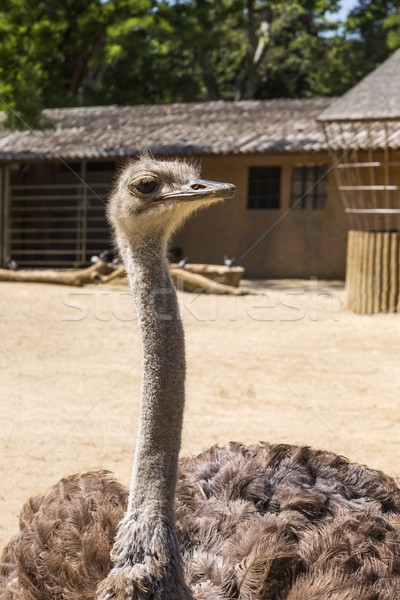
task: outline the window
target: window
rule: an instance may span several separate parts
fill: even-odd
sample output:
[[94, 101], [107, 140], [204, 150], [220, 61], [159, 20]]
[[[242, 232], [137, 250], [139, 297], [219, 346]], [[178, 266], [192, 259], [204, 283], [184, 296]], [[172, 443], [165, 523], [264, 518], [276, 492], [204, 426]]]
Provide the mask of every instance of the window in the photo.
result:
[[325, 208], [326, 196], [326, 183], [327, 165], [303, 165], [293, 167], [292, 178], [291, 201], [291, 207], [298, 209], [311, 210], [321, 210]]
[[248, 199], [248, 209], [280, 209], [280, 194], [281, 170], [281, 166], [264, 166], [262, 167], [249, 167], [249, 174]]

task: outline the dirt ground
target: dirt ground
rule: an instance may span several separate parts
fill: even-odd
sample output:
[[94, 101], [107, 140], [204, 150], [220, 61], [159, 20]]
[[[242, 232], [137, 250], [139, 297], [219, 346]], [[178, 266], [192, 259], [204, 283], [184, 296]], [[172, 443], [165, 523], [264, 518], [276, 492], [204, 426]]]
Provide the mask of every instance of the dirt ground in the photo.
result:
[[[357, 316], [344, 309], [344, 290], [341, 282], [267, 281], [246, 284], [259, 294], [237, 297], [179, 294], [186, 333], [188, 361], [187, 399], [182, 454], [194, 454], [215, 443], [223, 444], [231, 440], [299, 443], [328, 449], [398, 477], [400, 473], [399, 397], [400, 383], [400, 314]], [[140, 345], [132, 303], [126, 287], [87, 287], [81, 289], [50, 285], [2, 283], [0, 287], [0, 397], [1, 431], [0, 546], [16, 531], [20, 506], [31, 495], [42, 492], [65, 475], [100, 467], [112, 470], [123, 483], [128, 484], [133, 455], [141, 378]]]

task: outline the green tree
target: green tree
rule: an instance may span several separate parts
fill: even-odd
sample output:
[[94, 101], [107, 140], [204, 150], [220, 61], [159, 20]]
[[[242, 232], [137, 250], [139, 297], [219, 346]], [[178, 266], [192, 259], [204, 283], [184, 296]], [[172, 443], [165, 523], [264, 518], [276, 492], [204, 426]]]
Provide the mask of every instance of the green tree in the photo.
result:
[[399, 20], [400, 0], [359, 0], [358, 4], [350, 13], [345, 24], [345, 36], [350, 42], [350, 51], [347, 62], [348, 69], [353, 73], [355, 83], [373, 70], [389, 56], [392, 50], [396, 45], [396, 21], [398, 28]]
[[195, 80], [200, 76], [200, 90], [202, 99], [233, 99], [266, 98], [280, 96], [302, 96], [314, 93], [310, 86], [314, 80], [315, 65], [323, 62], [329, 47], [324, 33], [334, 27], [324, 17], [327, 12], [337, 10], [338, 0], [221, 0], [217, 3], [212, 0], [181, 0], [169, 5], [169, 15], [174, 14], [174, 26], [170, 32], [170, 38], [163, 38], [167, 48], [172, 42], [175, 49], [179, 48], [179, 56], [189, 58], [194, 66], [192, 76]]
[[121, 104], [154, 103], [284, 97], [305, 97], [342, 94], [389, 55], [392, 49], [400, 45], [400, 0], [360, 0], [343, 25], [331, 21], [328, 17], [337, 11], [340, 0], [190, 0], [37, 0], [3, 0], [0, 7], [0, 99], [6, 111], [8, 126], [40, 126], [42, 108], [116, 103]]
[[41, 109], [45, 107], [81, 105], [86, 103], [86, 97], [90, 98], [90, 91], [99, 83], [107, 59], [112, 61], [112, 55], [105, 47], [109, 32], [116, 22], [124, 22], [131, 17], [133, 4], [138, 15], [150, 14], [153, 4], [151, 0], [88, 0], [84, 2], [79, 0], [3, 0], [0, 16], [0, 95], [7, 114], [7, 124], [16, 127], [27, 125], [39, 126]]

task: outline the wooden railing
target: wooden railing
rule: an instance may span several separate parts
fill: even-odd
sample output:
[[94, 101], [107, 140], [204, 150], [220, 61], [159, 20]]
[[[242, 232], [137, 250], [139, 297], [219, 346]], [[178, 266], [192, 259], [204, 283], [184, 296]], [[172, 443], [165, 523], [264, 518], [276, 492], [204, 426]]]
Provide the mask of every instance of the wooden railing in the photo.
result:
[[109, 235], [105, 215], [105, 206], [110, 182], [88, 184], [84, 183], [43, 185], [10, 185], [9, 190], [8, 240], [8, 252], [21, 266], [46, 265], [79, 267], [88, 264], [92, 255], [97, 254], [109, 244]]

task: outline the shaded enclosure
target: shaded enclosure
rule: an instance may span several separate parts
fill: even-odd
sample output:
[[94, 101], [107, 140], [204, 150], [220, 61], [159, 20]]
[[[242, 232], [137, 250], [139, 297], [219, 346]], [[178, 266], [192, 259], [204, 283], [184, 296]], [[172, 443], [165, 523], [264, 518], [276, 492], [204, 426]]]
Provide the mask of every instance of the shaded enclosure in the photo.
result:
[[330, 151], [333, 156], [336, 179], [350, 227], [348, 238], [346, 280], [348, 307], [358, 313], [374, 313], [400, 310], [399, 292], [400, 288], [399, 252], [400, 218], [400, 105], [399, 97], [400, 85], [400, 53], [396, 52], [393, 56], [325, 111], [320, 118]]
[[181, 155], [200, 161], [204, 178], [233, 182], [238, 188], [233, 201], [201, 215], [176, 234], [173, 244], [176, 254], [196, 263], [223, 264], [224, 256], [234, 257], [245, 269], [248, 277], [300, 277], [343, 278], [345, 269], [347, 227], [332, 173], [328, 173], [330, 160], [325, 139], [317, 120], [319, 114], [333, 103], [331, 98], [313, 98], [159, 105], [82, 107], [44, 110], [44, 117], [53, 125], [41, 131], [0, 130], [0, 267], [7, 268], [6, 258], [10, 256], [23, 268], [52, 266], [69, 268], [87, 266], [91, 256], [106, 248], [109, 242], [103, 204], [113, 177], [113, 167], [136, 155], [139, 147], [148, 147], [157, 156]]
[[92, 255], [101, 252], [109, 243], [109, 234], [105, 216], [106, 199], [111, 185], [115, 167], [115, 162], [99, 162], [79, 161], [46, 163], [35, 162], [25, 163], [15, 163], [3, 169], [4, 188], [9, 196], [4, 205], [7, 209], [4, 218], [4, 228], [7, 233], [3, 246], [3, 256], [13, 256], [19, 266], [45, 265], [50, 266], [69, 266], [78, 267], [88, 264]]

